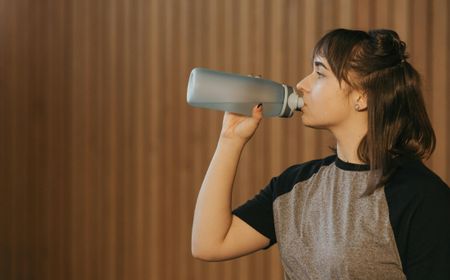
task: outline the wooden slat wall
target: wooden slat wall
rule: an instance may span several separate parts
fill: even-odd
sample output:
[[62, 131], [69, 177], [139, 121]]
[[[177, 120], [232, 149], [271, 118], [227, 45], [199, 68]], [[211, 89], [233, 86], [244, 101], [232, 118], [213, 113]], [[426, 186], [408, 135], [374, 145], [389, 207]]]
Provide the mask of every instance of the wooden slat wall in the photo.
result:
[[[446, 181], [450, 180], [450, 150], [447, 145], [450, 139], [450, 54], [450, 3], [446, 0], [378, 1], [360, 0], [240, 0], [130, 0], [64, 1], [0, 0], [0, 279], [283, 279], [277, 247], [236, 260], [220, 263], [205, 263], [192, 259], [190, 252], [190, 233], [195, 202], [203, 176], [214, 151], [221, 125], [222, 113], [188, 107], [185, 101], [187, 80], [191, 68], [198, 66], [247, 74], [260, 74], [268, 78], [294, 85], [311, 70], [310, 57], [312, 47], [324, 32], [336, 27], [359, 28], [392, 28], [397, 30], [407, 43], [412, 62], [423, 75], [427, 106], [438, 138], [437, 151], [427, 164]], [[304, 128], [298, 116], [291, 119], [265, 119], [243, 154], [233, 195], [233, 205], [237, 206], [251, 197], [275, 175], [291, 164], [327, 155], [333, 139], [326, 133]]]

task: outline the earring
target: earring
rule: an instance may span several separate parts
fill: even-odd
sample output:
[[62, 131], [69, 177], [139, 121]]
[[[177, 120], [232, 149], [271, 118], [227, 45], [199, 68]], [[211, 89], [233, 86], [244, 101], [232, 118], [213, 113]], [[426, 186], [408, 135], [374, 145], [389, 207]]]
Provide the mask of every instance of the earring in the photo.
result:
[[355, 106], [354, 107], [356, 111], [360, 111], [360, 107], [359, 104], [355, 104]]

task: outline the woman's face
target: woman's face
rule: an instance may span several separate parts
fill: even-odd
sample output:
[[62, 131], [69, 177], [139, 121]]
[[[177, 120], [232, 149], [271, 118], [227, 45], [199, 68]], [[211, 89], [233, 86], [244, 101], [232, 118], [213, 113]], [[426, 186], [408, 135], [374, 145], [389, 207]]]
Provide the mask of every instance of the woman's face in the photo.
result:
[[313, 72], [299, 82], [296, 86], [297, 90], [303, 95], [305, 105], [302, 109], [302, 119], [305, 126], [316, 128], [332, 130], [332, 129], [342, 125], [349, 121], [350, 117], [354, 111], [354, 106], [351, 101], [351, 94], [346, 89], [346, 84], [343, 80], [340, 87], [338, 80], [332, 72], [330, 67], [326, 59], [317, 55], [313, 61]]

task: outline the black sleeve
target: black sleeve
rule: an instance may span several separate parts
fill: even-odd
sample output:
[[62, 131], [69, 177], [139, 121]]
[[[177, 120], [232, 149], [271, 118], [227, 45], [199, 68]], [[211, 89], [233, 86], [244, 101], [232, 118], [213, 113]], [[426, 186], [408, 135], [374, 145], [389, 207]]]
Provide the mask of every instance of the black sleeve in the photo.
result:
[[408, 280], [423, 279], [443, 279], [450, 280], [450, 189], [446, 192], [443, 192], [440, 196], [430, 195], [423, 198], [418, 205], [414, 214], [412, 215], [409, 235], [407, 243], [406, 265], [404, 269]]
[[390, 213], [390, 220], [394, 233], [404, 272], [408, 280], [443, 279], [450, 280], [450, 190], [444, 182], [420, 162], [405, 163], [386, 187], [385, 191]]
[[231, 212], [232, 214], [237, 216], [256, 230], [265, 236], [270, 239], [270, 243], [265, 249], [267, 249], [276, 243], [276, 238], [274, 225], [273, 210], [272, 206], [275, 186], [277, 182], [278, 178], [274, 177], [267, 186], [263, 189], [253, 198], [237, 208]]
[[291, 191], [295, 184], [300, 181], [308, 179], [320, 169], [323, 164], [328, 165], [335, 161], [336, 155], [332, 155], [324, 159], [313, 160], [308, 162], [291, 166], [285, 170], [277, 177], [272, 178], [268, 185], [263, 189], [252, 199], [235, 209], [232, 213], [241, 219], [263, 235], [270, 239], [270, 244], [265, 249], [267, 249], [277, 242], [274, 223], [273, 202], [279, 196]]

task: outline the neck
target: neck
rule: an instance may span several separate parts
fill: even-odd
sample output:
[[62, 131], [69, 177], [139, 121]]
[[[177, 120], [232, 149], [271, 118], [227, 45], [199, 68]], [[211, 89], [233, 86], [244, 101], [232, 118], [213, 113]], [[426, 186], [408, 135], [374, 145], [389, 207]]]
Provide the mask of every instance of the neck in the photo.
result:
[[341, 133], [333, 132], [334, 136], [336, 137], [337, 143], [337, 155], [342, 161], [350, 163], [359, 164], [364, 164], [358, 156], [358, 148], [364, 136], [366, 135], [367, 131], [366, 129], [361, 129], [359, 130], [355, 129], [350, 130], [346, 130]]
[[348, 143], [344, 144], [338, 140], [337, 145], [337, 155], [342, 161], [350, 163], [359, 164], [365, 164], [359, 158], [357, 153], [358, 147], [360, 142], [356, 143]]

